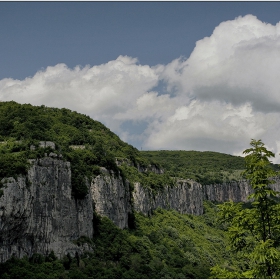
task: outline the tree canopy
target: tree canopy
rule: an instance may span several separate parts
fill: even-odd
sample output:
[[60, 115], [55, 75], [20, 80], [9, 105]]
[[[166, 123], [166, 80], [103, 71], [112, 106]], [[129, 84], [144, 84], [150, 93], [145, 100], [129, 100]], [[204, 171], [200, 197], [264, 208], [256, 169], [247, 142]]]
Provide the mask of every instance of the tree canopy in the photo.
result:
[[236, 257], [238, 264], [234, 264], [228, 268], [217, 266], [212, 269], [212, 275], [217, 278], [280, 278], [280, 205], [278, 202], [277, 192], [272, 189], [270, 185], [274, 183], [273, 179], [278, 173], [272, 169], [269, 158], [276, 156], [271, 151], [267, 150], [264, 144], [261, 140], [253, 140], [249, 143], [252, 147], [244, 151], [245, 156], [246, 168], [244, 174], [251, 184], [254, 192], [248, 197], [252, 202], [250, 208], [244, 207], [244, 203], [239, 203], [227, 202], [219, 206], [220, 210], [220, 221], [227, 225], [230, 245], [230, 249], [236, 253]]

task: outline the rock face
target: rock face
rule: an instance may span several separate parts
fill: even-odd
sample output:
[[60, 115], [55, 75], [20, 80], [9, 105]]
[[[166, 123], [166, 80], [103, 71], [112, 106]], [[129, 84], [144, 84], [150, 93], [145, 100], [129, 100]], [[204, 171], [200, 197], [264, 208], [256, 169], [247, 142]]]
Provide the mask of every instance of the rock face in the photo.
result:
[[[13, 255], [17, 257], [30, 256], [36, 252], [45, 255], [53, 251], [59, 258], [68, 253], [72, 255], [93, 249], [76, 245], [72, 242], [82, 236], [91, 238], [94, 233], [94, 211], [102, 216], [107, 216], [121, 229], [128, 227], [129, 214], [134, 211], [149, 215], [158, 207], [165, 209], [173, 209], [183, 214], [190, 214], [201, 215], [203, 211], [203, 200], [217, 201], [221, 202], [231, 200], [238, 202], [245, 201], [252, 190], [247, 181], [202, 186], [198, 183], [190, 180], [178, 180], [174, 187], [166, 186], [156, 193], [149, 189], [143, 187], [140, 183], [135, 183], [133, 192], [128, 181], [123, 179], [120, 175], [101, 168], [102, 173], [88, 182], [89, 194], [83, 199], [77, 200], [71, 196], [71, 167], [69, 162], [65, 162], [56, 156], [51, 156], [31, 161], [31, 165], [27, 176], [20, 176], [16, 178], [4, 178], [1, 182], [4, 187], [0, 187], [4, 195], [0, 195], [0, 262], [4, 262]], [[272, 187], [276, 190], [280, 191], [280, 179]]]
[[[218, 184], [206, 185], [202, 187], [203, 195], [202, 193], [203, 199], [203, 200], [207, 200], [219, 202], [231, 201], [236, 202], [245, 202], [249, 200], [247, 198], [253, 191], [248, 181], [243, 180], [243, 181]], [[274, 179], [275, 183], [271, 185], [271, 188], [276, 191], [280, 191], [280, 178], [276, 178]]]
[[202, 186], [195, 182], [187, 180], [179, 180], [176, 186], [172, 187], [167, 186], [165, 187], [154, 195], [151, 190], [144, 188], [138, 183], [135, 184], [134, 189], [133, 195], [134, 201], [134, 207], [135, 211], [148, 215], [152, 213], [152, 211], [159, 207], [165, 209], [172, 209], [176, 210], [180, 213], [187, 213], [192, 214], [199, 215], [203, 213], [203, 205]]
[[137, 163], [138, 164], [134, 164], [131, 160], [120, 158], [116, 158], [116, 162], [117, 166], [119, 166], [123, 164], [127, 164], [126, 165], [135, 167], [138, 171], [139, 172], [143, 173], [144, 172], [152, 172], [158, 174], [163, 174], [165, 170], [161, 169], [155, 165], [151, 164], [147, 166], [143, 166]]
[[113, 173], [111, 173], [104, 168], [102, 168], [103, 174], [98, 176], [91, 182], [90, 189], [91, 196], [95, 206], [95, 210], [99, 215], [108, 217], [120, 228], [128, 227], [128, 214], [132, 211], [131, 207], [129, 185], [128, 181], [123, 182], [122, 178], [118, 174], [118, 176]]
[[83, 249], [70, 242], [84, 235], [90, 237], [93, 235], [93, 210], [90, 196], [88, 195], [83, 201], [75, 201], [71, 196], [71, 176], [70, 163], [46, 157], [42, 159], [32, 161], [32, 166], [29, 170], [27, 177], [10, 178], [1, 180], [5, 187], [3, 190], [4, 194], [0, 199], [0, 262], [5, 261], [13, 255], [17, 257], [21, 257], [25, 255], [30, 256], [34, 253], [48, 254], [53, 250], [59, 258], [68, 253], [72, 255], [77, 252], [80, 253]]
[[237, 182], [232, 182], [220, 184], [215, 184], [207, 185], [203, 186], [203, 199], [206, 200], [221, 202], [230, 201], [230, 200], [236, 202], [244, 202], [246, 201], [248, 196], [252, 193], [252, 189], [250, 185], [249, 185], [247, 181], [241, 181]]

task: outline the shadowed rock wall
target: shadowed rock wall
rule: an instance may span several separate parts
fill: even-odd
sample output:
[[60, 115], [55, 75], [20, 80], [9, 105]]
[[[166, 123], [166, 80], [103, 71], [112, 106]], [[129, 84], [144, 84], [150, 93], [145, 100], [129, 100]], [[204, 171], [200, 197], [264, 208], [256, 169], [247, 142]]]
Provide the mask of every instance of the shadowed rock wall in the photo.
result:
[[[216, 184], [206, 185], [202, 187], [203, 195], [203, 200], [207, 200], [221, 202], [229, 201], [238, 202], [244, 202], [248, 201], [248, 196], [253, 192], [252, 188], [248, 182], [248, 181], [244, 180], [242, 181], [236, 182], [232, 182], [220, 184]], [[275, 178], [275, 183], [271, 185], [271, 188], [275, 190], [276, 191], [280, 191], [280, 180], [279, 178]]]

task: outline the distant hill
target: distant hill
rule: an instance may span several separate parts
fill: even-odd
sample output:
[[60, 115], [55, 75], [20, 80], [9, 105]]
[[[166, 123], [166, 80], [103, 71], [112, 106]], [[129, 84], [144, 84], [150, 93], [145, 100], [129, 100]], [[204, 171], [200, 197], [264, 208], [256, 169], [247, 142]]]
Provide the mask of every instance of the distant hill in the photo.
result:
[[241, 173], [245, 166], [245, 162], [243, 157], [236, 156], [215, 152], [205, 151], [207, 152], [191, 151], [171, 151], [163, 150], [161, 151], [142, 151], [140, 152], [143, 157], [158, 163], [164, 168], [169, 175], [174, 177], [189, 178], [193, 179], [203, 184], [219, 183], [241, 179]]
[[33, 106], [29, 104], [19, 104], [12, 101], [10, 102], [0, 102], [0, 141], [5, 141], [10, 139], [27, 141], [28, 140], [37, 141], [35, 140], [53, 141], [62, 150], [67, 148], [71, 145], [85, 145], [102, 146], [107, 152], [111, 152], [115, 156], [126, 157], [130, 157], [137, 154], [138, 150], [119, 139], [120, 138], [101, 123], [92, 119], [88, 116], [63, 108], [61, 109], [42, 106]]
[[[244, 157], [216, 152], [208, 151], [201, 152], [197, 151], [185, 151], [179, 150], [177, 151], [163, 150], [157, 151], [140, 151], [141, 156], [150, 161], [155, 162], [161, 166], [165, 170], [168, 175], [172, 177], [189, 178], [201, 183], [203, 185], [215, 183], [220, 183], [239, 180], [242, 179], [242, 172], [245, 167], [245, 162]], [[278, 163], [271, 166], [276, 170], [280, 170]]]
[[[73, 194], [78, 197], [82, 197], [87, 193], [87, 189], [85, 185], [85, 177], [89, 178], [94, 174], [98, 174], [99, 170], [101, 166], [111, 170], [119, 171], [114, 158], [126, 158], [135, 163], [139, 154], [138, 150], [132, 146], [122, 141], [120, 138], [101, 123], [92, 119], [88, 116], [66, 109], [51, 108], [43, 106], [33, 106], [29, 104], [19, 104], [12, 101], [10, 102], [0, 102], [0, 180], [4, 177], [14, 176], [27, 172], [28, 167], [27, 158], [38, 158], [43, 157], [46, 152], [51, 152], [46, 149], [39, 147], [39, 141], [51, 141], [55, 143], [55, 153], [60, 154], [67, 160], [71, 162], [73, 183]], [[36, 149], [30, 150], [32, 144]]]

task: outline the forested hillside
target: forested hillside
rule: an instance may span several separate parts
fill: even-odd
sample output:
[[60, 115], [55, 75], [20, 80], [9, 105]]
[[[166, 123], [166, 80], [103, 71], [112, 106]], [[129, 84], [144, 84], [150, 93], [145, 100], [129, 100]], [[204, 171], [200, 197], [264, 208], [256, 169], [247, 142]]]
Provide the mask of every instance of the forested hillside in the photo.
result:
[[[189, 178], [199, 182], [204, 185], [215, 183], [222, 183], [242, 179], [242, 171], [244, 171], [245, 165], [244, 157], [236, 156], [215, 152], [207, 151], [203, 152], [195, 151], [175, 151], [162, 150], [158, 151], [140, 151], [140, 154], [146, 158], [159, 164], [165, 169], [167, 174], [172, 177]], [[275, 164], [271, 164], [274, 170], [279, 170], [279, 166]]]
[[181, 215], [174, 211], [168, 211], [160, 209], [156, 210], [151, 217], [145, 217], [137, 213], [135, 229], [118, 229], [108, 218], [98, 218], [97, 231], [93, 239], [81, 238], [75, 242], [80, 245], [86, 242], [94, 245], [94, 253], [89, 253], [82, 256], [71, 257], [67, 255], [60, 261], [52, 254], [46, 257], [35, 255], [31, 258], [12, 259], [0, 265], [0, 278], [106, 278], [146, 278], [210, 278], [210, 267], [225, 261], [231, 263], [231, 256], [227, 253], [225, 232], [220, 227], [215, 218], [216, 206], [206, 202], [204, 215], [199, 217], [188, 215]]
[[208, 151], [204, 152], [194, 151], [169, 151], [164, 150], [160, 151], [141, 151], [141, 155], [142, 155], [151, 160], [158, 162], [167, 171], [170, 176], [177, 177], [194, 179], [202, 184], [220, 183], [235, 180], [241, 179], [241, 173], [244, 168], [244, 158], [221, 153]]
[[[98, 175], [101, 166], [114, 171], [120, 170], [123, 176], [133, 181], [141, 181], [145, 186], [158, 187], [162, 184], [171, 181], [164, 175], [157, 174], [148, 171], [142, 174], [137, 171], [136, 165], [148, 166], [151, 162], [140, 155], [139, 151], [132, 146], [124, 142], [115, 134], [98, 121], [94, 121], [88, 116], [66, 109], [49, 108], [44, 106], [33, 106], [29, 104], [19, 104], [15, 102], [0, 102], [0, 151], [1, 155], [0, 162], [0, 179], [18, 174], [22, 174], [26, 173], [28, 167], [27, 158], [34, 158], [43, 157], [46, 152], [50, 152], [50, 148], [39, 148], [39, 141], [51, 141], [55, 143], [55, 152], [62, 155], [65, 159], [71, 162], [72, 169], [73, 193], [76, 197], [81, 198], [87, 194], [87, 188], [85, 185], [85, 177], [89, 177], [93, 174]], [[119, 169], [116, 164], [116, 158], [123, 159], [127, 159], [130, 164], [122, 166]], [[37, 148], [34, 150], [30, 150], [31, 145]]]
[[[100, 174], [100, 166], [114, 171], [130, 181], [133, 190], [133, 182], [141, 182], [144, 187], [151, 188], [154, 193], [160, 188], [166, 185], [173, 187], [176, 178], [191, 178], [203, 184], [208, 184], [241, 179], [241, 171], [245, 169], [244, 158], [213, 152], [179, 151], [140, 151], [124, 142], [101, 123], [93, 120], [89, 117], [67, 109], [48, 108], [44, 106], [21, 105], [15, 102], [0, 102], [0, 181], [6, 177], [16, 177], [20, 174], [25, 174], [29, 167], [28, 159], [40, 158], [51, 152], [56, 154], [62, 159], [71, 163], [72, 196], [76, 201], [85, 197], [88, 192], [86, 179]], [[116, 227], [108, 218], [95, 215], [94, 222], [95, 232], [92, 238], [82, 237], [72, 242], [80, 246], [85, 242], [94, 250], [83, 255], [67, 256], [60, 260], [52, 252], [47, 256], [36, 254], [29, 258], [25, 257], [21, 259], [12, 258], [5, 263], [0, 264], [0, 278], [209, 278], [211, 266], [222, 265], [230, 270], [234, 267], [239, 267], [239, 260], [235, 259], [227, 250], [228, 240], [226, 235], [227, 225], [221, 225], [217, 219], [217, 205], [204, 201], [204, 214], [200, 216], [181, 214], [173, 210], [157, 209], [148, 217], [136, 212], [128, 228], [123, 230]], [[55, 143], [55, 149], [40, 146], [40, 141], [51, 141]], [[165, 169], [163, 174], [154, 172], [152, 166], [158, 170]], [[0, 184], [0, 198], [3, 193], [3, 184]]]

